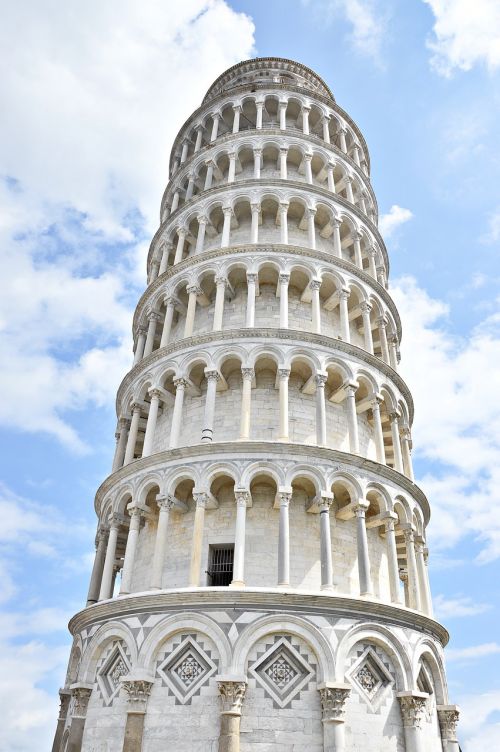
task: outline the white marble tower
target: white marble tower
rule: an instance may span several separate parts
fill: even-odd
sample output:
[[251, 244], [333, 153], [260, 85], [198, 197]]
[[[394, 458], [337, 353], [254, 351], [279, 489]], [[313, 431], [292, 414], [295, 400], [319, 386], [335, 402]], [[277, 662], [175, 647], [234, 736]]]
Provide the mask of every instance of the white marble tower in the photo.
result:
[[377, 225], [377, 204], [370, 182], [369, 154], [361, 132], [316, 73], [293, 61], [267, 57], [239, 63], [221, 75], [180, 130], [172, 150], [169, 181], [161, 205], [161, 223], [149, 249], [147, 286], [134, 315], [135, 358], [117, 393], [117, 440], [113, 471], [97, 491], [95, 506], [98, 522], [95, 560], [86, 607], [70, 620], [73, 643], [53, 752], [286, 752], [431, 752], [459, 750], [454, 732], [459, 712], [448, 700], [443, 660], [447, 631], [433, 619], [427, 567], [426, 528], [430, 516], [428, 501], [413, 479], [411, 459], [412, 396], [398, 372], [400, 320], [388, 290], [389, 259]]

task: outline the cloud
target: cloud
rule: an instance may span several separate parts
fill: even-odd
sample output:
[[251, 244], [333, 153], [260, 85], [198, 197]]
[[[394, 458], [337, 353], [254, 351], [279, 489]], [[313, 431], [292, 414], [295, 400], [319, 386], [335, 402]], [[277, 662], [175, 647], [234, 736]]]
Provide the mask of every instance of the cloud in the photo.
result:
[[433, 598], [434, 607], [437, 618], [444, 620], [455, 617], [474, 616], [490, 610], [491, 606], [487, 604], [473, 602], [472, 598], [468, 597], [460, 596], [453, 598], [448, 598], [440, 594]]
[[[0, 42], [10, 61], [0, 84], [4, 115], [0, 121], [0, 143], [9, 145], [0, 152], [0, 197], [3, 209], [0, 221], [0, 344], [3, 366], [0, 378], [2, 393], [10, 396], [0, 406], [0, 423], [14, 429], [50, 434], [76, 452], [89, 451], [71, 423], [71, 411], [112, 403], [118, 383], [131, 365], [130, 315], [145, 281], [145, 247], [157, 226], [160, 200], [167, 179], [169, 148], [182, 121], [198, 106], [207, 87], [220, 72], [252, 52], [254, 26], [247, 15], [233, 11], [223, 0], [189, 0], [175, 4], [153, 0], [140, 6], [132, 0], [121, 2], [118, 14], [114, 3], [91, 1], [82, 5], [72, 1], [51, 9], [34, 1], [5, 7], [0, 28]], [[18, 28], [23, 28], [23, 46], [16, 43]]]
[[379, 227], [380, 231], [385, 238], [388, 238], [392, 236], [400, 226], [412, 219], [414, 215], [410, 210], [396, 205], [392, 205], [389, 211], [381, 216], [379, 220]]
[[418, 479], [430, 500], [432, 512], [430, 535], [433, 548], [439, 551], [451, 548], [467, 536], [471, 536], [479, 546], [478, 563], [485, 563], [500, 556], [500, 513], [497, 502], [497, 491], [500, 480], [500, 438], [498, 434], [498, 423], [500, 419], [500, 402], [497, 397], [498, 389], [494, 388], [489, 397], [485, 391], [485, 384], [500, 384], [500, 316], [496, 313], [486, 316], [465, 339], [454, 334], [448, 320], [449, 308], [443, 301], [433, 298], [409, 276], [395, 281], [391, 291], [404, 323], [402, 349], [401, 374], [411, 388], [415, 403], [415, 419], [412, 431], [415, 458], [427, 461], [427, 472]]
[[482, 241], [488, 244], [497, 243], [500, 239], [500, 207], [489, 216], [488, 223], [488, 232], [480, 238]]
[[491, 642], [465, 648], [456, 648], [458, 649], [448, 648], [446, 651], [446, 658], [448, 662], [457, 661], [471, 661], [500, 653], [500, 645], [495, 642]]
[[500, 66], [500, 6], [497, 0], [423, 0], [430, 7], [434, 16], [433, 36], [428, 42], [428, 47], [432, 52], [431, 65], [439, 74], [448, 77], [457, 69], [467, 71], [477, 64], [485, 64], [492, 72]]
[[321, 19], [322, 23], [332, 23], [338, 18], [345, 18], [351, 29], [348, 38], [353, 48], [362, 55], [372, 59], [378, 66], [383, 67], [383, 61], [381, 51], [387, 27], [387, 10], [382, 7], [374, 0], [322, 0], [318, 3], [311, 0], [302, 0], [303, 4], [311, 7]]

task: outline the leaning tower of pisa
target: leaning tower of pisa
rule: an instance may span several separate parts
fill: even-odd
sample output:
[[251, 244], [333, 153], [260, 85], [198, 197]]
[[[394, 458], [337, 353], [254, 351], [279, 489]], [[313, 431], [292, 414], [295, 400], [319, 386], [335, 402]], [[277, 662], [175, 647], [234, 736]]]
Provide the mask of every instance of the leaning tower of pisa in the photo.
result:
[[116, 448], [113, 469], [96, 493], [96, 553], [86, 607], [70, 621], [73, 643], [53, 752], [253, 752], [421, 752], [456, 751], [457, 706], [449, 704], [443, 660], [447, 631], [433, 619], [427, 567], [426, 528], [430, 513], [425, 495], [414, 482], [411, 459], [412, 397], [398, 370], [401, 323], [388, 289], [389, 259], [377, 225], [377, 203], [371, 186], [368, 148], [356, 124], [337, 104], [328, 86], [311, 69], [287, 59], [265, 58], [240, 63], [219, 76], [174, 142], [158, 231], [152, 240], [147, 265], [147, 285], [134, 314], [135, 360], [118, 389]]

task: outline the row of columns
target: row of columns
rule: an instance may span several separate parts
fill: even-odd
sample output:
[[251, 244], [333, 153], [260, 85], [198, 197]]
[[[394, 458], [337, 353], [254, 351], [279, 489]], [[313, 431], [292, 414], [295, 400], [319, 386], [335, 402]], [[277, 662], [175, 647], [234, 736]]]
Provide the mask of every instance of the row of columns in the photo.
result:
[[[371, 317], [372, 305], [364, 301], [349, 312], [348, 303], [351, 292], [346, 288], [340, 288], [324, 304], [328, 311], [339, 307], [340, 329], [340, 340], [351, 343], [350, 323], [353, 319], [361, 317], [363, 322], [364, 350], [374, 355], [373, 327], [378, 331], [381, 358], [396, 371], [398, 366], [398, 342], [396, 333], [388, 334], [388, 319], [384, 316], [378, 316], [373, 323]], [[161, 331], [160, 349], [170, 343], [174, 313], [177, 310], [185, 313], [183, 337], [187, 338], [193, 335], [197, 304], [199, 300], [206, 301], [203, 290], [197, 284], [187, 286], [188, 302], [186, 307], [171, 293], [164, 298], [165, 314]], [[148, 326], [139, 328], [134, 355], [134, 365], [152, 353], [158, 325], [161, 320], [160, 314], [152, 310], [148, 315]], [[213, 317], [212, 331], [219, 331], [223, 329], [224, 306], [227, 293], [232, 289], [229, 280], [222, 275], [215, 276], [216, 292]], [[313, 333], [322, 334], [320, 289], [322, 281], [318, 279], [312, 279], [306, 291], [311, 302], [312, 325]], [[255, 327], [255, 312], [258, 274], [247, 272], [247, 300], [245, 320], [246, 329]], [[288, 310], [289, 312], [288, 293], [290, 273], [280, 273], [277, 291], [280, 301], [280, 311], [279, 328], [289, 328]]]
[[[366, 513], [370, 502], [358, 500], [338, 510], [335, 517], [339, 520], [356, 519], [357, 560], [360, 596], [373, 596], [367, 532], [367, 527], [381, 527], [386, 543], [391, 603], [401, 603], [400, 578], [396, 532], [403, 534], [406, 569], [404, 575], [408, 606], [431, 615], [432, 610], [427, 565], [423, 540], [416, 537], [411, 525], [397, 522], [397, 515], [393, 512], [384, 512], [366, 520]], [[111, 519], [109, 529], [100, 528], [87, 604], [112, 597], [112, 574], [116, 564], [116, 548], [119, 525], [123, 521], [117, 516]], [[170, 513], [175, 506], [178, 511], [187, 512], [187, 506], [172, 496], [158, 496], [159, 515], [149, 585], [149, 589], [161, 589]], [[334, 591], [330, 511], [333, 501], [333, 494], [323, 493], [310, 506], [319, 512], [320, 539], [321, 590]], [[277, 567], [277, 587], [290, 587], [290, 552], [289, 507], [292, 497], [292, 488], [280, 488], [276, 495], [275, 505], [279, 510], [278, 556]], [[250, 490], [235, 488], [236, 517], [232, 587], [243, 587], [245, 583], [246, 510], [251, 504]], [[199, 587], [206, 506], [218, 506], [210, 493], [194, 489], [195, 512], [192, 534], [189, 587]], [[123, 565], [120, 595], [130, 594], [141, 516], [151, 516], [148, 508], [133, 502], [129, 506], [130, 521]]]
[[[342, 152], [352, 158], [355, 164], [367, 174], [367, 166], [361, 146], [355, 142], [352, 147], [350, 156], [347, 146], [347, 128], [340, 126], [336, 132], [338, 136], [339, 147]], [[310, 136], [310, 127], [309, 118], [311, 107], [307, 105], [303, 105], [300, 116], [302, 133]], [[236, 104], [232, 106], [233, 114], [232, 134], [240, 133], [240, 125], [242, 109], [242, 105]], [[279, 128], [282, 132], [287, 130], [286, 113], [288, 104], [288, 100], [279, 100]], [[323, 142], [331, 145], [330, 124], [331, 116], [324, 114], [321, 120]], [[263, 116], [265, 104], [265, 100], [257, 99], [255, 103], [256, 107], [256, 119], [255, 128], [260, 131], [263, 127]], [[180, 158], [173, 163], [174, 173], [180, 165], [185, 163], [188, 157], [189, 149], [189, 142], [186, 138], [182, 143]], [[217, 112], [212, 115], [212, 127], [210, 135], [210, 144], [218, 138], [221, 114]], [[193, 154], [199, 152], [202, 147], [204, 127], [200, 124], [197, 128]]]
[[[246, 676], [237, 677], [220, 675], [216, 677], [220, 707], [220, 726], [217, 752], [240, 752], [240, 729], [242, 712], [248, 683]], [[346, 752], [345, 724], [346, 718], [346, 703], [352, 690], [349, 684], [334, 682], [322, 682], [317, 685], [322, 714], [324, 752]], [[122, 678], [122, 687], [127, 698], [127, 713], [122, 752], [141, 752], [147, 704], [154, 681], [152, 677], [135, 679], [131, 676]], [[69, 742], [64, 752], [81, 752], [87, 709], [92, 690], [90, 685], [74, 684], [69, 692], [63, 690], [61, 696], [61, 712], [52, 752], [63, 752], [61, 746], [62, 736], [59, 732], [66, 722], [70, 697], [74, 698], [73, 712], [71, 720]], [[423, 726], [429, 694], [417, 691], [405, 691], [397, 693], [403, 724], [405, 740], [405, 752], [425, 752]], [[459, 752], [456, 730], [460, 712], [456, 705], [437, 705], [437, 712], [444, 752]]]
[[[381, 395], [374, 393], [368, 398], [356, 403], [357, 382], [346, 382], [330, 396], [330, 401], [339, 404], [343, 402], [346, 408], [349, 445], [349, 453], [360, 455], [358, 415], [371, 409], [373, 422], [373, 434], [377, 462], [387, 465], [387, 461], [380, 407], [384, 400]], [[113, 465], [113, 472], [134, 460], [140, 417], [144, 404], [133, 403], [131, 420], [120, 418], [117, 435], [117, 441]], [[394, 469], [413, 480], [413, 471], [411, 453], [411, 434], [408, 427], [400, 425], [401, 414], [397, 409], [388, 413], [392, 441]], [[217, 384], [222, 377], [216, 369], [205, 369], [207, 382], [201, 443], [213, 441], [217, 388]], [[316, 411], [316, 445], [327, 446], [327, 424], [325, 386], [329, 374], [321, 372], [314, 375]], [[239, 441], [250, 439], [251, 423], [252, 384], [255, 378], [254, 368], [242, 367], [242, 384]], [[185, 393], [191, 384], [187, 378], [174, 379], [175, 392], [168, 449], [175, 449], [180, 445], [182, 421]], [[278, 441], [289, 442], [289, 404], [288, 385], [291, 372], [289, 368], [278, 368], [278, 390], [279, 414]], [[160, 400], [171, 396], [163, 390], [154, 387], [150, 391], [151, 401], [146, 426], [142, 457], [149, 456], [152, 452], [158, 417]]]

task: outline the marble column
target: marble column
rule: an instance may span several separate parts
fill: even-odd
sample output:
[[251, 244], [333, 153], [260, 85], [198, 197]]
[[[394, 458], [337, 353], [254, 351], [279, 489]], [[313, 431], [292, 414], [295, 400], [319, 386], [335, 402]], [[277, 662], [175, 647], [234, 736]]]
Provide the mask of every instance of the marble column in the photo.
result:
[[413, 468], [412, 464], [411, 451], [411, 433], [408, 427], [404, 426], [401, 430], [401, 437], [402, 451], [404, 471], [405, 475], [412, 481], [414, 480]]
[[371, 327], [371, 322], [370, 313], [372, 309], [371, 305], [363, 301], [360, 306], [361, 311], [362, 315], [364, 336], [364, 344], [365, 350], [371, 354], [374, 352], [373, 347], [373, 341]]
[[346, 137], [346, 133], [347, 133], [346, 129], [342, 128], [341, 127], [338, 131], [339, 139], [339, 144], [341, 151], [345, 153], [347, 152]]
[[60, 706], [56, 730], [54, 738], [51, 752], [61, 752], [61, 744], [71, 698], [71, 691], [68, 689], [61, 689], [59, 690]]
[[178, 190], [177, 189], [174, 193], [170, 209], [170, 215], [171, 215], [177, 210], [179, 202], [180, 195]]
[[120, 681], [127, 697], [127, 714], [122, 752], [141, 752], [146, 709], [148, 700], [153, 684], [153, 680], [137, 680], [125, 678]]
[[72, 716], [68, 740], [65, 752], [81, 752], [83, 736], [88, 705], [92, 691], [92, 685], [80, 683], [71, 685], [72, 705]]
[[251, 203], [251, 238], [250, 243], [254, 244], [258, 243], [260, 210], [260, 204], [256, 203]]
[[247, 273], [247, 297], [246, 320], [246, 328], [253, 328], [255, 324], [255, 308], [256, 290], [257, 274], [253, 273]]
[[460, 748], [456, 734], [456, 729], [459, 719], [460, 711], [458, 705], [437, 705], [437, 711], [442, 739], [443, 752], [459, 752]]
[[143, 357], [144, 349], [146, 338], [146, 328], [140, 326], [136, 346], [134, 354], [134, 358], [133, 365], [136, 365]]
[[347, 199], [351, 204], [354, 204], [354, 197], [352, 185], [352, 177], [348, 175], [347, 175], [345, 176], [344, 177], [344, 183], [346, 191]]
[[172, 249], [172, 244], [168, 243], [164, 243], [162, 248], [162, 252], [160, 265], [159, 269], [158, 276], [160, 276], [167, 270], [168, 264], [168, 259]]
[[182, 145], [182, 149], [181, 153], [180, 162], [182, 165], [186, 160], [187, 158], [189, 145], [187, 141], [184, 141]]
[[310, 130], [309, 127], [309, 115], [311, 108], [310, 106], [303, 106], [302, 109], [302, 126], [304, 135], [309, 135]]
[[185, 228], [181, 228], [177, 229], [178, 239], [174, 259], [174, 265], [175, 265], [181, 262], [183, 258], [185, 240], [187, 232]]
[[117, 439], [117, 443], [112, 468], [112, 472], [115, 472], [123, 466], [127, 442], [127, 433], [130, 423], [128, 419], [124, 418], [119, 418], [118, 423], [118, 430], [115, 436]]
[[405, 740], [405, 752], [426, 752], [424, 745], [422, 729], [422, 723], [425, 717], [426, 703], [428, 694], [420, 692], [405, 691], [397, 693], [402, 716]]
[[358, 503], [353, 509], [356, 519], [357, 547], [357, 555], [360, 591], [360, 595], [371, 595], [373, 590], [371, 578], [367, 536], [365, 521], [366, 511], [368, 507], [364, 504]]
[[279, 436], [278, 440], [287, 442], [289, 440], [288, 417], [288, 381], [290, 373], [290, 369], [282, 368], [278, 368], [279, 386]]
[[138, 433], [141, 410], [141, 405], [137, 403], [132, 403], [132, 417], [129, 430], [124, 460], [124, 466], [134, 459], [135, 449]]
[[344, 385], [345, 395], [345, 400], [347, 416], [349, 439], [349, 451], [353, 454], [359, 454], [359, 445], [358, 422], [355, 395], [359, 384], [355, 383], [348, 383]]
[[386, 462], [384, 443], [383, 434], [380, 411], [380, 405], [383, 400], [380, 396], [375, 395], [371, 402], [371, 406], [373, 418], [373, 432], [376, 450], [376, 456], [377, 462], [385, 464]]
[[290, 274], [280, 274], [279, 277], [280, 309], [280, 329], [288, 328], [288, 287], [290, 278]]
[[205, 406], [201, 439], [202, 442], [211, 442], [213, 439], [213, 432], [215, 412], [215, 405], [217, 384], [220, 379], [220, 375], [218, 371], [214, 370], [207, 370], [205, 374], [207, 381], [207, 386], [205, 402]]
[[339, 258], [343, 257], [342, 256], [342, 252], [341, 239], [340, 233], [341, 221], [337, 219], [332, 220], [333, 232], [333, 245], [334, 255]]
[[306, 153], [303, 158], [304, 159], [306, 180], [309, 184], [313, 184], [312, 165], [311, 167], [312, 158], [312, 154]]
[[196, 254], [202, 253], [204, 249], [204, 245], [206, 229], [208, 223], [208, 219], [205, 215], [201, 215], [197, 217], [198, 225], [198, 231], [196, 240], [195, 253]]
[[398, 472], [403, 473], [403, 465], [399, 427], [399, 419], [400, 415], [399, 411], [394, 411], [389, 414], [391, 428], [391, 432], [394, 454], [394, 467]]
[[196, 153], [200, 150], [202, 142], [203, 132], [203, 128], [201, 125], [197, 128], [197, 132], [196, 139], [194, 149], [194, 153]]
[[329, 125], [330, 123], [330, 116], [326, 115], [322, 117], [323, 139], [328, 145], [331, 142], [330, 137]]
[[238, 104], [233, 106], [233, 110], [234, 114], [232, 131], [234, 135], [235, 134], [239, 133], [240, 121], [240, 117], [242, 110], [242, 106]]
[[264, 103], [264, 102], [265, 101], [256, 101], [256, 129], [262, 129]]
[[377, 253], [374, 246], [369, 246], [368, 250], [369, 272], [373, 279], [377, 280], [376, 261], [376, 257]]
[[316, 239], [315, 222], [316, 208], [309, 208], [305, 211], [307, 212], [308, 226], [308, 244], [310, 248], [314, 250], [316, 247]]
[[152, 453], [158, 415], [160, 399], [162, 395], [159, 389], [151, 389], [149, 392], [151, 399], [147, 422], [143, 448], [142, 457], [147, 457]]
[[151, 311], [148, 316], [148, 327], [146, 340], [144, 350], [143, 356], [144, 358], [151, 354], [154, 346], [154, 342], [156, 331], [157, 323], [160, 317], [158, 313], [154, 311]]
[[157, 504], [159, 508], [159, 513], [154, 552], [150, 586], [153, 589], [162, 589], [162, 578], [165, 559], [166, 544], [170, 512], [174, 504], [172, 497], [168, 496], [157, 496]]
[[216, 139], [218, 135], [218, 131], [220, 115], [219, 113], [214, 113], [212, 117], [213, 119], [211, 135], [210, 141], [212, 142]]
[[218, 752], [239, 752], [240, 748], [240, 733], [241, 711], [247, 685], [246, 679], [240, 679], [219, 676], [217, 679], [221, 711], [220, 729], [218, 747]]
[[96, 539], [96, 550], [86, 604], [88, 606], [98, 602], [106, 554], [107, 543], [109, 532], [107, 528], [100, 526], [97, 532]]
[[223, 317], [226, 286], [228, 281], [226, 277], [216, 276], [215, 278], [216, 288], [216, 292], [214, 310], [213, 327], [213, 331], [220, 331], [223, 327]]
[[232, 207], [223, 207], [222, 211], [224, 215], [223, 227], [221, 239], [221, 248], [229, 247], [230, 243], [230, 229], [232, 214]]
[[260, 179], [261, 169], [262, 149], [258, 148], [253, 148], [254, 162], [254, 176], [253, 174], [254, 179]]
[[335, 193], [336, 189], [334, 175], [334, 171], [335, 165], [332, 163], [327, 163], [327, 184], [329, 192]]
[[246, 368], [242, 367], [242, 397], [241, 406], [240, 429], [240, 440], [248, 440], [250, 436], [251, 418], [251, 396], [252, 382], [255, 376], [253, 368]]
[[204, 186], [204, 191], [211, 189], [213, 180], [214, 165], [213, 160], [207, 159], [205, 162], [206, 168], [206, 172]]
[[324, 752], [346, 752], [345, 733], [345, 704], [350, 694], [351, 690], [350, 685], [340, 683], [325, 682], [318, 684], [322, 713], [322, 718], [324, 741]]
[[233, 579], [231, 583], [231, 587], [244, 587], [245, 544], [246, 532], [246, 510], [250, 497], [249, 491], [242, 489], [235, 489], [236, 514], [235, 535], [233, 573]]
[[420, 596], [418, 584], [418, 576], [415, 552], [415, 538], [414, 533], [410, 526], [403, 529], [406, 550], [406, 554], [408, 575], [408, 585], [409, 607], [416, 610], [421, 610]]
[[354, 256], [355, 264], [359, 269], [363, 269], [362, 257], [361, 250], [361, 241], [362, 235], [358, 232], [354, 232], [352, 235], [354, 251]]
[[228, 156], [229, 156], [229, 160], [228, 175], [227, 183], [229, 184], [233, 183], [235, 179], [236, 167], [236, 152], [230, 152]]
[[315, 333], [321, 334], [321, 307], [320, 294], [321, 280], [317, 279], [312, 279], [309, 285], [311, 290], [312, 320], [312, 331]]
[[325, 385], [328, 377], [326, 373], [319, 373], [315, 375], [316, 393], [316, 442], [318, 446], [326, 446], [327, 442], [326, 429], [326, 418], [325, 395]]
[[292, 496], [292, 492], [285, 490], [278, 490], [279, 508], [279, 533], [278, 556], [278, 586], [289, 586], [290, 582], [290, 565], [289, 542], [289, 506]]
[[172, 296], [169, 296], [165, 298], [166, 309], [164, 323], [161, 338], [160, 344], [160, 348], [165, 347], [169, 343], [175, 309], [176, 305], [178, 302], [176, 298]]
[[185, 322], [184, 333], [184, 338], [191, 337], [193, 334], [194, 324], [196, 311], [197, 297], [202, 294], [202, 290], [196, 285], [189, 285], [186, 289], [188, 296], [188, 303]]
[[401, 603], [400, 583], [398, 559], [395, 532], [395, 528], [397, 517], [394, 513], [388, 512], [384, 520], [386, 544], [391, 602], [396, 603]]
[[288, 202], [280, 202], [279, 206], [280, 224], [280, 243], [285, 245], [288, 244], [288, 225], [287, 214], [289, 205]]
[[286, 113], [288, 101], [280, 101], [279, 104], [279, 114], [280, 126], [280, 130], [286, 130]]
[[341, 338], [345, 343], [350, 343], [350, 332], [348, 310], [348, 300], [350, 296], [350, 291], [342, 288], [338, 292], [340, 316], [340, 322]]
[[125, 553], [120, 590], [120, 595], [130, 594], [131, 585], [134, 566], [141, 519], [144, 509], [132, 503], [128, 508], [130, 516], [130, 522]]
[[432, 616], [432, 608], [426, 562], [425, 561], [425, 545], [423, 540], [420, 536], [416, 536], [414, 544], [415, 548], [415, 554], [417, 574], [418, 588], [420, 596], [420, 600], [421, 608], [425, 614]]
[[379, 335], [381, 350], [381, 356], [385, 363], [390, 364], [388, 344], [387, 337], [387, 322], [383, 316], [377, 318], [377, 320]]
[[106, 552], [98, 600], [106, 600], [112, 597], [114, 580], [113, 576], [116, 556], [116, 551], [120, 521], [117, 516], [112, 516], [110, 522]]
[[169, 444], [169, 448], [172, 449], [176, 448], [179, 444], [180, 432], [182, 420], [183, 405], [185, 392], [188, 385], [188, 380], [181, 378], [174, 380], [176, 391], [173, 413], [172, 415], [171, 428]]
[[192, 198], [194, 189], [194, 184], [195, 180], [194, 176], [191, 172], [188, 176], [188, 183], [186, 191], [185, 200], [186, 203]]
[[193, 492], [193, 498], [196, 505], [194, 519], [191, 555], [189, 582], [189, 587], [200, 587], [200, 577], [202, 546], [203, 540], [205, 512], [208, 499], [206, 492]]
[[282, 146], [280, 149], [280, 178], [286, 181], [287, 177], [287, 163], [288, 147]]
[[333, 502], [333, 497], [322, 493], [319, 505], [320, 529], [320, 551], [321, 573], [321, 590], [329, 591], [333, 590], [333, 574], [332, 551], [330, 517], [330, 509]]

